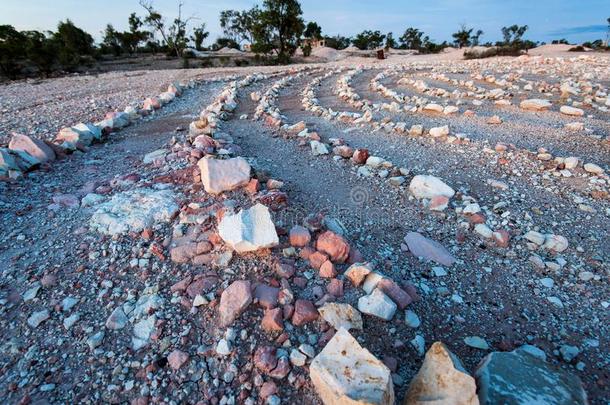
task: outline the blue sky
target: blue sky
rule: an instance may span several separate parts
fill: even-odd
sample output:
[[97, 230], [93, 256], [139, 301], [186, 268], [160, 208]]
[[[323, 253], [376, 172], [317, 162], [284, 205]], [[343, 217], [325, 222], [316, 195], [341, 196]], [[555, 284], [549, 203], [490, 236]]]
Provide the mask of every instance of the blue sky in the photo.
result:
[[[581, 42], [605, 37], [606, 18], [610, 17], [610, 0], [426, 0], [422, 1], [356, 0], [301, 0], [305, 20], [318, 22], [326, 35], [342, 34], [350, 36], [365, 29], [380, 30], [385, 33], [392, 31], [397, 38], [408, 27], [412, 26], [423, 30], [435, 41], [450, 40], [451, 34], [463, 23], [484, 31], [482, 42], [500, 40], [500, 28], [505, 25], [526, 24], [530, 27], [525, 37], [529, 39], [549, 42], [553, 39], [565, 38], [572, 42]], [[106, 24], [111, 23], [119, 30], [127, 29], [127, 16], [134, 11], [143, 14], [137, 0], [0, 0], [0, 24], [10, 24], [21, 30], [30, 29], [44, 30], [53, 29], [60, 19], [69, 18], [99, 40]], [[213, 40], [222, 33], [217, 18], [222, 9], [244, 9], [262, 1], [232, 0], [184, 0], [184, 14], [197, 16], [195, 23], [206, 22]], [[154, 4], [161, 13], [173, 19], [176, 13], [178, 0], [155, 0]]]

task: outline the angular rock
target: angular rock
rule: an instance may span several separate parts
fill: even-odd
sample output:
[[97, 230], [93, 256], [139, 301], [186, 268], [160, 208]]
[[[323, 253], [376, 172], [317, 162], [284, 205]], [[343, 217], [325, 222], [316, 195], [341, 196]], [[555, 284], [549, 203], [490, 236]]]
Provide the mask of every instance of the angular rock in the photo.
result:
[[220, 237], [238, 253], [243, 253], [276, 246], [279, 242], [278, 236], [268, 208], [260, 203], [258, 203], [250, 208], [233, 215], [225, 215], [218, 226], [218, 230]]
[[426, 353], [424, 361], [419, 371], [410, 383], [403, 405], [427, 404], [478, 405], [479, 401], [477, 397], [475, 381], [466, 371], [458, 358], [441, 342], [435, 342]]
[[331, 231], [326, 231], [318, 236], [316, 243], [316, 249], [328, 255], [331, 261], [338, 263], [344, 263], [349, 255], [350, 247], [343, 237], [340, 236]]
[[175, 349], [169, 354], [167, 358], [169, 366], [174, 370], [178, 370], [189, 360], [189, 356], [188, 354], [177, 349]]
[[448, 250], [439, 243], [424, 236], [416, 232], [409, 232], [404, 239], [409, 249], [414, 256], [423, 258], [426, 260], [432, 260], [442, 265], [449, 266], [453, 265], [455, 263], [455, 259]]
[[348, 304], [332, 303], [326, 303], [321, 307], [317, 309], [323, 319], [328, 323], [336, 330], [343, 328], [347, 330], [354, 329], [362, 330], [363, 326], [362, 318], [360, 312]]
[[534, 111], [542, 111], [547, 110], [553, 105], [548, 100], [540, 99], [528, 99], [526, 100], [525, 100], [520, 103], [520, 107], [525, 110]]
[[417, 198], [426, 198], [430, 199], [436, 196], [444, 196], [451, 199], [455, 193], [455, 191], [440, 179], [434, 176], [428, 175], [416, 175], [411, 181], [409, 188], [410, 192]]
[[358, 309], [363, 313], [375, 316], [387, 321], [391, 320], [395, 313], [398, 306], [385, 294], [379, 289], [375, 288], [370, 295], [361, 297], [358, 301]]
[[46, 144], [42, 141], [25, 135], [14, 133], [12, 136], [8, 146], [10, 150], [21, 151], [26, 153], [36, 158], [40, 162], [42, 163], [55, 160], [56, 156], [53, 150]]
[[225, 327], [231, 325], [242, 312], [252, 301], [251, 285], [249, 281], [243, 280], [239, 280], [234, 282], [225, 289], [221, 295], [219, 307], [220, 321], [221, 326]]
[[303, 247], [307, 245], [310, 241], [311, 237], [310, 233], [308, 229], [304, 227], [299, 225], [295, 225], [290, 229], [289, 237], [290, 245], [296, 247]]
[[338, 404], [363, 404], [394, 405], [394, 393], [390, 370], [380, 361], [364, 348], [350, 335], [348, 331], [341, 328], [332, 338], [325, 347], [314, 359], [309, 367], [310, 377], [317, 393], [325, 405]]
[[295, 301], [294, 310], [292, 317], [292, 323], [296, 326], [300, 326], [307, 323], [314, 321], [318, 318], [318, 313], [312, 302], [306, 300], [300, 299]]
[[368, 263], [355, 263], [349, 267], [344, 274], [352, 283], [355, 287], [359, 287], [367, 276], [373, 271], [372, 266]]
[[247, 161], [240, 157], [224, 160], [209, 158], [200, 159], [198, 163], [201, 173], [201, 179], [205, 189], [209, 193], [216, 194], [235, 189], [239, 187], [247, 185], [250, 179], [250, 172], [251, 168]]
[[509, 404], [530, 404], [534, 403], [547, 404], [588, 404], [587, 396], [578, 377], [562, 370], [556, 369], [539, 357], [532, 355], [529, 350], [519, 348], [511, 352], [493, 352], [483, 359], [475, 372], [475, 376], [477, 383], [479, 400], [482, 405], [488, 405], [504, 403]]

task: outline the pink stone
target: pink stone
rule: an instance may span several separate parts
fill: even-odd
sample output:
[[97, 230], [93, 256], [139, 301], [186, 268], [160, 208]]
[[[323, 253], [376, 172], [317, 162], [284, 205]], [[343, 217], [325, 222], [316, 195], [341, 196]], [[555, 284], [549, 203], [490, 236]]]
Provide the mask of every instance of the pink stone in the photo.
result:
[[261, 322], [261, 325], [264, 330], [268, 332], [275, 332], [283, 330], [283, 312], [281, 308], [274, 308], [266, 311], [265, 312], [264, 316]]
[[331, 261], [338, 263], [344, 263], [348, 258], [350, 249], [349, 245], [344, 238], [330, 231], [327, 231], [318, 236], [316, 244], [316, 249], [328, 255]]
[[176, 350], [172, 351], [168, 357], [167, 357], [169, 365], [173, 370], [177, 370], [181, 368], [189, 359], [189, 355], [186, 353], [176, 349]]
[[310, 233], [308, 229], [300, 225], [296, 225], [291, 228], [289, 235], [289, 239], [291, 246], [298, 247], [303, 247], [307, 245], [310, 241], [311, 237]]
[[25, 152], [35, 158], [42, 163], [55, 160], [56, 156], [55, 153], [45, 142], [35, 138], [31, 138], [25, 135], [13, 133], [8, 146], [10, 150], [16, 150]]
[[234, 282], [224, 290], [221, 296], [219, 308], [221, 326], [226, 327], [233, 323], [235, 320], [252, 301], [251, 285], [249, 281], [240, 280]]
[[405, 308], [413, 301], [409, 294], [401, 288], [391, 279], [384, 278], [377, 283], [377, 288], [378, 288], [394, 301], [401, 310]]
[[318, 317], [318, 313], [312, 302], [303, 299], [295, 300], [295, 307], [294, 312], [292, 316], [292, 323], [296, 326], [300, 326], [309, 322], [315, 321]]

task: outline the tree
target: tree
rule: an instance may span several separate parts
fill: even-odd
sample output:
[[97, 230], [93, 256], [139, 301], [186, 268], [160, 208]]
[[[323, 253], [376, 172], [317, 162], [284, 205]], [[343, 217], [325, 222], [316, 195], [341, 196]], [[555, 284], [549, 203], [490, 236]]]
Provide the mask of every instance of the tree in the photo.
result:
[[332, 37], [328, 36], [325, 36], [324, 38], [326, 46], [334, 49], [341, 50], [346, 48], [350, 45], [351, 41], [351, 38], [342, 36], [341, 35], [337, 35]]
[[386, 35], [385, 46], [383, 47], [387, 50], [391, 48], [397, 48], [397, 43], [395, 39], [393, 38], [393, 34], [394, 33], [390, 32]]
[[56, 43], [41, 32], [35, 31], [26, 31], [22, 33], [26, 36], [26, 42], [25, 53], [29, 61], [34, 64], [42, 76], [48, 77], [51, 72], [53, 72], [57, 59], [57, 50]]
[[301, 17], [302, 11], [298, 0], [264, 0], [262, 9], [259, 14], [257, 19], [254, 24], [253, 37], [254, 35], [253, 51], [267, 54], [274, 50], [277, 52], [277, 62], [286, 64], [297, 49], [298, 41], [304, 29], [304, 23]]
[[504, 39], [503, 45], [518, 49], [522, 49], [522, 43], [521, 39], [526, 31], [527, 31], [528, 27], [527, 25], [519, 26], [517, 24], [507, 27], [502, 27], [501, 31]]
[[260, 10], [256, 5], [252, 9], [243, 11], [229, 10], [223, 10], [220, 14], [220, 24], [226, 37], [233, 39], [234, 42], [240, 43], [243, 41], [247, 41], [252, 44], [254, 43], [254, 26], [260, 17]]
[[57, 30], [53, 35], [53, 40], [56, 42], [58, 50], [58, 59], [60, 64], [66, 69], [70, 70], [75, 68], [80, 65], [82, 56], [93, 55], [94, 51], [94, 41], [92, 36], [74, 25], [68, 18], [65, 22], [59, 22]]
[[372, 50], [381, 47], [386, 36], [379, 31], [375, 31], [365, 30], [357, 35], [352, 41], [353, 45], [362, 50]]
[[121, 54], [122, 46], [121, 47], [120, 33], [115, 30], [111, 24], [107, 24], [102, 41], [101, 46], [103, 52], [112, 52], [115, 56], [119, 56]]
[[232, 38], [224, 37], [218, 37], [216, 41], [212, 46], [212, 50], [217, 50], [221, 49], [225, 47], [235, 49], [239, 49], [240, 45]]
[[140, 29], [143, 25], [141, 18], [137, 16], [135, 12], [130, 14], [128, 21], [130, 29], [128, 32], [121, 33], [120, 37], [123, 48], [130, 54], [136, 53], [140, 44], [148, 39], [150, 35], [150, 33], [146, 31], [140, 31]]
[[473, 46], [477, 46], [479, 45], [480, 37], [485, 33], [480, 29], [476, 31], [476, 34], [475, 34], [471, 37]]
[[458, 32], [452, 34], [453, 39], [454, 37], [454, 42], [458, 48], [469, 46], [472, 44], [471, 33], [472, 35], [473, 28], [467, 28], [463, 23]]
[[183, 19], [182, 14], [182, 8], [184, 4], [181, 1], [178, 5], [178, 14], [171, 25], [167, 26], [165, 19], [159, 12], [155, 10], [151, 0], [140, 0], [139, 3], [148, 13], [144, 20], [145, 23], [161, 35], [166, 45], [173, 51], [170, 53], [181, 58], [188, 42], [187, 33], [187, 25], [194, 18], [193, 16]]
[[25, 36], [10, 25], [0, 25], [0, 70], [2, 74], [9, 78], [16, 78], [21, 69], [21, 65], [19, 64], [19, 60], [22, 56], [23, 49], [23, 45], [25, 41]]
[[322, 38], [322, 30], [320, 26], [315, 22], [308, 22], [308, 23], [303, 34], [304, 37], [318, 40]]
[[191, 39], [195, 44], [195, 49], [199, 51], [203, 50], [202, 45], [204, 40], [209, 36], [209, 32], [207, 31], [206, 30], [206, 25], [207, 24], [203, 23], [199, 27], [194, 29], [192, 38]]
[[606, 47], [610, 47], [610, 17], [608, 17], [606, 21], [607, 21], [608, 25], [607, 27], [606, 40]]
[[407, 49], [419, 50], [422, 48], [423, 42], [422, 37], [424, 33], [418, 29], [414, 28], [407, 28], [404, 33], [399, 39], [402, 46]]

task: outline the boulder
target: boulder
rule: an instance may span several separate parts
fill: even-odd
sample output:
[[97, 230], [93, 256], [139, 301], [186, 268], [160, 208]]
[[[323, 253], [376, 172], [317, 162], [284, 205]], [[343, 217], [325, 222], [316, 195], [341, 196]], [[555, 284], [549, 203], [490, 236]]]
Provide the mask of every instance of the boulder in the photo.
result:
[[125, 234], [131, 232], [141, 232], [145, 229], [152, 228], [154, 224], [170, 221], [179, 210], [175, 196], [171, 190], [142, 189], [128, 191], [114, 195], [111, 200], [103, 203], [98, 206], [90, 221], [91, 228], [105, 234], [112, 235]]
[[279, 242], [275, 227], [267, 207], [259, 203], [255, 204], [257, 205], [233, 215], [225, 215], [218, 226], [218, 230], [220, 237], [236, 251], [242, 253], [254, 251], [265, 248], [276, 246]]
[[511, 352], [493, 352], [486, 356], [475, 371], [479, 400], [482, 405], [501, 404], [534, 404], [588, 404], [586, 393], [579, 378], [567, 372], [553, 367], [542, 358], [533, 354], [527, 348], [519, 348]]
[[577, 108], [569, 106], [561, 106], [560, 108], [560, 112], [565, 115], [574, 116], [583, 116], [584, 114], [584, 110]]
[[409, 249], [414, 256], [423, 258], [426, 260], [432, 260], [442, 265], [449, 266], [453, 265], [455, 259], [448, 250], [439, 243], [424, 236], [416, 232], [409, 232], [404, 239]]
[[419, 371], [410, 383], [403, 405], [437, 404], [466, 405], [478, 405], [479, 401], [477, 397], [475, 381], [466, 371], [458, 358], [441, 342], [435, 342], [426, 353], [424, 361]]
[[56, 156], [53, 150], [41, 140], [29, 137], [29, 136], [14, 133], [12, 136], [8, 146], [10, 150], [17, 151], [22, 151], [34, 157], [42, 163], [55, 160]]
[[245, 280], [239, 280], [234, 282], [224, 290], [221, 296], [219, 306], [220, 322], [221, 326], [226, 327], [232, 324], [235, 320], [252, 301], [252, 295], [250, 282]]
[[334, 303], [326, 303], [321, 307], [317, 309], [323, 319], [332, 326], [336, 330], [343, 328], [347, 330], [352, 329], [357, 329], [361, 330], [363, 327], [362, 318], [360, 312], [348, 304]]
[[525, 110], [534, 111], [542, 111], [547, 110], [553, 105], [548, 100], [540, 99], [528, 99], [524, 100], [520, 103], [520, 107]]
[[250, 179], [250, 172], [251, 168], [247, 161], [240, 157], [224, 160], [209, 158], [204, 158], [199, 160], [198, 165], [201, 171], [201, 178], [205, 189], [208, 193], [217, 194], [243, 186], [247, 185]]
[[426, 198], [430, 199], [437, 196], [444, 196], [450, 199], [455, 194], [454, 190], [440, 179], [431, 175], [417, 175], [410, 181], [409, 190], [416, 198]]
[[340, 328], [325, 347], [313, 360], [309, 368], [310, 377], [318, 395], [325, 405], [354, 405], [359, 404], [394, 405], [394, 392], [390, 369], [357, 342], [346, 329]]

